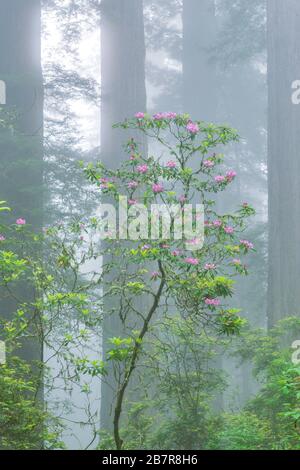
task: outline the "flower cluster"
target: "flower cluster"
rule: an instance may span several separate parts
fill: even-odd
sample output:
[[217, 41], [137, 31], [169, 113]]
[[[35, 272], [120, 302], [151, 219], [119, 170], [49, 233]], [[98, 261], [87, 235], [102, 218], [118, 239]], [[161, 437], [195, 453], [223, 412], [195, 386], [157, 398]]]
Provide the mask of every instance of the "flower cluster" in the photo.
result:
[[199, 128], [198, 124], [194, 123], [191, 121], [187, 124], [186, 128], [189, 133], [193, 135], [195, 135], [199, 132]]
[[154, 183], [152, 186], [153, 193], [158, 194], [158, 193], [162, 193], [164, 190], [164, 188], [162, 184], [160, 183]]
[[220, 301], [219, 299], [215, 298], [216, 299], [206, 298], [205, 300], [205, 304], [209, 306], [215, 306], [213, 307], [219, 306], [221, 302]]
[[138, 165], [137, 168], [136, 167], [138, 173], [145, 174], [147, 173], [149, 168], [148, 169], [148, 165], [144, 164], [142, 165]]
[[253, 249], [254, 247], [253, 243], [247, 240], [240, 240], [240, 244], [244, 246], [247, 250]]

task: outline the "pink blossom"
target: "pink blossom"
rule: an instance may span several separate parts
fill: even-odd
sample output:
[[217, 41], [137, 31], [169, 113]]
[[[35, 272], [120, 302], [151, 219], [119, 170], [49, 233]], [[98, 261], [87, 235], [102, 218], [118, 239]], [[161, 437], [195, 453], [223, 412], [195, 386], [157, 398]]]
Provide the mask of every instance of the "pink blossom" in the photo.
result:
[[240, 265], [241, 264], [241, 260], [239, 259], [233, 259], [232, 262], [234, 265]]
[[157, 121], [158, 120], [162, 120], [166, 118], [166, 117], [165, 113], [157, 113], [153, 115], [153, 119]]
[[145, 115], [143, 112], [139, 112], [135, 114], [135, 117], [138, 119], [144, 119]]
[[237, 173], [233, 170], [229, 170], [231, 171], [227, 171], [226, 175], [226, 179], [230, 182], [237, 176]]
[[216, 265], [212, 263], [206, 263], [204, 267], [206, 271], [207, 270], [214, 270], [216, 269]]
[[171, 112], [161, 112], [154, 114], [153, 117], [154, 120], [174, 119], [177, 117], [177, 113]]
[[216, 175], [214, 178], [215, 182], [220, 183], [224, 182], [225, 180], [225, 176], [221, 175]]
[[195, 258], [190, 257], [185, 259], [185, 263], [192, 265], [197, 265], [199, 264], [199, 260]]
[[128, 203], [130, 206], [137, 204], [137, 200], [135, 199], [130, 199], [129, 198]]
[[101, 178], [99, 179], [100, 183], [100, 188], [103, 189], [107, 189], [108, 187], [109, 179], [107, 178]]
[[145, 164], [141, 165], [138, 165], [137, 167], [137, 171], [142, 174], [143, 174], [147, 173], [148, 169], [148, 166]]
[[222, 222], [219, 220], [215, 220], [213, 223], [214, 227], [221, 227], [222, 226]]
[[16, 224], [19, 225], [24, 225], [26, 224], [26, 220], [22, 218], [18, 218], [16, 221]]
[[0, 235], [0, 241], [5, 241], [6, 238], [4, 238], [6, 237], [1, 234]]
[[160, 273], [156, 271], [155, 271], [151, 273], [151, 279], [156, 280], [160, 275]]
[[245, 240], [240, 240], [240, 244], [244, 246], [245, 248], [249, 250], [249, 249], [253, 249], [254, 247], [253, 243], [249, 242], [251, 241]]
[[225, 233], [229, 234], [233, 234], [234, 232], [234, 228], [230, 226], [226, 226], [228, 227], [224, 227], [224, 229]]
[[186, 128], [188, 132], [194, 135], [198, 133], [199, 131], [199, 127], [195, 122], [194, 124], [191, 120], [187, 125]]
[[171, 160], [172, 161], [168, 161], [166, 164], [167, 167], [170, 168], [176, 168], [176, 162]]
[[145, 245], [143, 246], [142, 246], [141, 250], [142, 248], [142, 252], [143, 251], [149, 250], [151, 248], [150, 245]]
[[215, 166], [213, 165], [215, 165], [213, 161], [209, 160], [205, 160], [203, 163], [203, 166], [207, 168], [211, 168]]
[[156, 184], [155, 182], [152, 186], [152, 189], [155, 194], [160, 193], [164, 191], [164, 188], [162, 184], [158, 183]]
[[180, 250], [173, 250], [172, 253], [173, 256], [180, 256], [181, 253]]
[[206, 298], [205, 300], [205, 304], [211, 306], [219, 306], [220, 304], [220, 300], [215, 298], [216, 299]]
[[136, 156], [132, 154], [130, 157], [131, 162], [132, 161], [136, 160]]
[[201, 242], [200, 241], [198, 238], [194, 238], [194, 239], [189, 240], [186, 242], [190, 245], [197, 245]]
[[129, 189], [136, 189], [138, 187], [138, 183], [136, 181], [132, 181], [127, 183], [129, 184], [127, 185]]
[[177, 113], [173, 112], [168, 112], [166, 113], [165, 114], [167, 119], [175, 119], [177, 117]]

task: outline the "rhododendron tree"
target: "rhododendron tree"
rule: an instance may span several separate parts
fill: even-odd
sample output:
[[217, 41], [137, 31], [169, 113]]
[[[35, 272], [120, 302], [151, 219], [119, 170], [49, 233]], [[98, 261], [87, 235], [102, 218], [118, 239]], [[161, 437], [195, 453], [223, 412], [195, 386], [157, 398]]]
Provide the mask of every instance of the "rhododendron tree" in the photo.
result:
[[[139, 365], [147, 360], [151, 336], [159, 334], [160, 326], [170, 315], [178, 315], [191, 321], [197, 326], [214, 328], [217, 333], [229, 335], [238, 333], [243, 323], [239, 310], [228, 306], [228, 299], [234, 292], [234, 277], [247, 274], [247, 268], [240, 259], [254, 248], [251, 242], [244, 239], [245, 220], [255, 212], [248, 204], [240, 203], [235, 212], [219, 214], [216, 209], [215, 194], [226, 190], [237, 176], [235, 170], [226, 168], [226, 160], [220, 149], [238, 138], [236, 131], [226, 126], [219, 126], [199, 121], [193, 122], [189, 115], [172, 113], [158, 113], [152, 117], [140, 111], [134, 118], [116, 125], [129, 133], [138, 131], [150, 141], [154, 140], [161, 148], [161, 157], [141, 154], [137, 140], [130, 138], [126, 145], [128, 157], [116, 171], [105, 167], [101, 162], [85, 167], [86, 176], [99, 190], [99, 199], [114, 200], [116, 207], [122, 197], [126, 196], [129, 201], [128, 226], [122, 227], [122, 236], [111, 239], [106, 232], [106, 241], [98, 250], [94, 258], [103, 257], [101, 280], [103, 287], [103, 298], [114, 298], [113, 307], [103, 312], [104, 318], [118, 316], [122, 324], [122, 336], [107, 339], [106, 356], [102, 358], [105, 371], [105, 364], [111, 364], [116, 378], [112, 417], [115, 445], [117, 449], [123, 448], [124, 444], [120, 431], [120, 421], [129, 386], [133, 376], [140, 373]], [[158, 237], [152, 237], [149, 228], [153, 222], [151, 207], [159, 205], [169, 209], [174, 204], [184, 213], [186, 204], [202, 204], [204, 211], [204, 244], [195, 239], [189, 239], [184, 232], [182, 237], [175, 238], [175, 227], [179, 212], [171, 217], [171, 237], [167, 237], [162, 225]], [[95, 217], [92, 222], [93, 231], [105, 231], [106, 217]], [[138, 223], [138, 214], [141, 204], [148, 209], [146, 223]], [[131, 223], [136, 227], [137, 239], [131, 240], [129, 234]], [[195, 206], [190, 215], [195, 228], [197, 214]], [[83, 364], [86, 372], [97, 374], [91, 365]]]

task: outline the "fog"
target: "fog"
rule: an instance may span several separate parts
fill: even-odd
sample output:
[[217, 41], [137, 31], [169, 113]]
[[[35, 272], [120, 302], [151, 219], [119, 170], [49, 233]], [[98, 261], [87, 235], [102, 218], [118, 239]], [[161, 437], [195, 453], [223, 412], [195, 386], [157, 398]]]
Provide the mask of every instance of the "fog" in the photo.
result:
[[[0, 339], [7, 356], [1, 354], [0, 383], [0, 449], [146, 450], [300, 450], [299, 429], [300, 251], [299, 247], [300, 209], [299, 201], [300, 97], [299, 1], [293, 0], [22, 0], [0, 0]], [[202, 247], [186, 250], [186, 239], [168, 239], [161, 228], [158, 239], [140, 235], [153, 218], [140, 219], [143, 209], [155, 204], [180, 207], [175, 219], [183, 216], [185, 204], [201, 204], [204, 210]], [[106, 218], [120, 209], [118, 196], [126, 196], [130, 208], [127, 223], [138, 234], [134, 240], [127, 236], [111, 236], [115, 224]]]

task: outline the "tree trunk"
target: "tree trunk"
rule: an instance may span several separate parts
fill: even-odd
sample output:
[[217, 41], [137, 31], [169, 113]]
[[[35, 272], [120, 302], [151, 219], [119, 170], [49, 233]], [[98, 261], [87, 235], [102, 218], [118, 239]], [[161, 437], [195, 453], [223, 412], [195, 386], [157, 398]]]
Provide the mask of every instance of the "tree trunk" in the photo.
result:
[[[12, 216], [14, 221], [20, 217], [24, 217], [28, 223], [36, 230], [40, 230], [42, 226], [42, 187], [43, 179], [42, 172], [43, 152], [42, 148], [43, 114], [43, 86], [41, 62], [41, 6], [39, 0], [2, 0], [0, 4], [0, 78], [6, 85], [6, 103], [5, 108], [16, 113], [15, 130], [3, 130], [0, 135], [0, 200], [6, 200], [8, 205], [13, 209]], [[20, 354], [23, 359], [29, 361], [42, 359], [42, 345], [39, 339], [35, 341], [31, 340], [25, 343]], [[32, 300], [32, 293], [25, 285], [20, 288], [20, 296], [24, 302]], [[2, 308], [8, 315], [16, 309], [15, 301], [11, 299], [2, 304]]]
[[[0, 80], [5, 83], [6, 97], [4, 108], [8, 113], [13, 112], [16, 116], [13, 129], [3, 129], [0, 133], [0, 200], [6, 200], [8, 205], [12, 208], [12, 222], [21, 217], [25, 218], [28, 224], [36, 231], [40, 231], [42, 227], [42, 194], [43, 176], [42, 172], [43, 156], [42, 138], [43, 134], [43, 84], [41, 62], [41, 6], [39, 0], [2, 0], [0, 4]], [[21, 349], [16, 354], [30, 365], [36, 360], [40, 363], [43, 359], [43, 346], [42, 341], [33, 326], [32, 334], [36, 337], [23, 341]], [[12, 296], [0, 299], [0, 310], [8, 319], [20, 305]], [[33, 301], [33, 292], [24, 281], [14, 292], [24, 303]], [[39, 385], [36, 393], [39, 400], [43, 401], [42, 368], [33, 369], [37, 375]], [[33, 448], [43, 448], [43, 441], [33, 443]]]
[[41, 6], [39, 0], [2, 0], [0, 4], [0, 79], [6, 83], [6, 107], [17, 112], [16, 128], [14, 132], [5, 132], [1, 134], [0, 175], [0, 199], [5, 199], [13, 210], [14, 218], [23, 217], [36, 229], [41, 229], [42, 203], [42, 163], [43, 159], [42, 144], [43, 116], [43, 85], [41, 63]]
[[[216, 62], [212, 58], [212, 51], [217, 39], [218, 29], [214, 0], [183, 0], [183, 56], [182, 60], [183, 66], [183, 108], [184, 112], [189, 113], [193, 119], [199, 119], [208, 122], [217, 122], [218, 106], [220, 98], [218, 83], [218, 74]], [[223, 408], [223, 395], [221, 391], [217, 396], [215, 402], [215, 407], [219, 410]], [[219, 369], [223, 369], [222, 359], [217, 357], [210, 366]], [[219, 210], [221, 207], [221, 200], [217, 196], [216, 203]]]
[[211, 58], [211, 51], [215, 43], [217, 35], [217, 24], [215, 12], [215, 4], [214, 0], [183, 0], [183, 56], [182, 60], [183, 66], [183, 98], [184, 112], [191, 114], [192, 118], [207, 121], [216, 121], [218, 90], [216, 65]]
[[[136, 137], [133, 133], [129, 136], [121, 130], [112, 128], [113, 124], [131, 117], [138, 111], [146, 111], [145, 64], [144, 23], [143, 18], [143, 1], [136, 0], [102, 0], [101, 7], [102, 22], [101, 27], [101, 81], [102, 95], [101, 108], [101, 158], [105, 165], [111, 168], [117, 168], [125, 157], [122, 146], [130, 137]], [[109, 385], [103, 382], [101, 389], [101, 429], [112, 431], [112, 408], [115, 398]], [[105, 357], [108, 337], [122, 335], [122, 327], [119, 319], [117, 315], [104, 319], [103, 332], [103, 353]], [[147, 151], [146, 143], [139, 134], [136, 140], [142, 144], [142, 150]], [[104, 318], [105, 311], [114, 307], [113, 302], [109, 305], [104, 306]], [[110, 384], [113, 388], [113, 379], [109, 378]]]
[[300, 106], [292, 103], [292, 82], [300, 78], [300, 31], [299, 27], [300, 15], [300, 2], [296, 0], [268, 0], [268, 90], [269, 107], [268, 158], [269, 188], [269, 264], [268, 287], [268, 324], [271, 328], [277, 321], [286, 316], [299, 315], [300, 309], [300, 249], [299, 244], [300, 222], [300, 161], [299, 157], [300, 141]]

